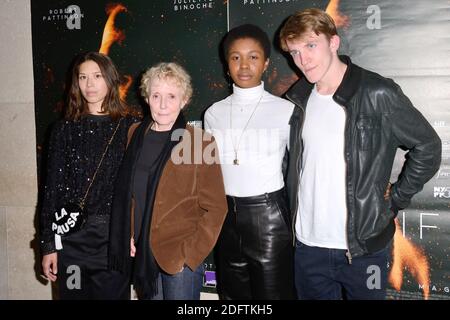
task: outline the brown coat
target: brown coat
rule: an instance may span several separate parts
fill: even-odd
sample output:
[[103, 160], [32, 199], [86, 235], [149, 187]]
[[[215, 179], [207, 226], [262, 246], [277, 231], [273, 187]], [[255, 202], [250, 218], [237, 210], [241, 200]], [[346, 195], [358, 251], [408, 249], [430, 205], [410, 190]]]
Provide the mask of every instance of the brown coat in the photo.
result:
[[[152, 216], [150, 235], [150, 243], [153, 254], [159, 266], [166, 272], [170, 274], [175, 274], [179, 272], [185, 263], [192, 271], [196, 269], [213, 249], [218, 237], [227, 212], [227, 205], [221, 169], [218, 159], [217, 146], [212, 136], [202, 130], [188, 125], [181, 141], [172, 151], [172, 156], [165, 165], [156, 192]], [[204, 159], [203, 153], [217, 158], [212, 164], [210, 159]], [[184, 161], [180, 164], [175, 164], [178, 154]], [[129, 129], [134, 132], [134, 127]], [[133, 221], [133, 211], [131, 215]]]

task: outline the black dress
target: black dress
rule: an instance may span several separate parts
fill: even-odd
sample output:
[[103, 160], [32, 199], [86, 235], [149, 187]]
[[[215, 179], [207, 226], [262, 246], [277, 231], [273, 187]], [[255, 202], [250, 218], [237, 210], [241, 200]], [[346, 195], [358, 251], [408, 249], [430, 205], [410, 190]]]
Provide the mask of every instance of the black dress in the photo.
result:
[[[86, 200], [85, 209], [87, 216], [87, 221], [82, 230], [62, 238], [62, 250], [58, 251], [58, 278], [59, 298], [64, 299], [116, 299], [129, 297], [129, 282], [120, 273], [108, 270], [108, 261], [109, 223], [115, 180], [126, 148], [128, 127], [137, 120], [131, 117], [127, 117], [122, 119], [115, 136], [107, 152]], [[117, 126], [118, 121], [114, 121], [107, 115], [88, 115], [77, 121], [60, 120], [53, 128], [49, 144], [49, 156], [43, 204], [40, 219], [40, 241], [41, 251], [43, 255], [56, 252], [54, 234], [51, 229], [52, 217], [57, 208], [71, 202], [80, 202], [86, 191], [108, 142]]]

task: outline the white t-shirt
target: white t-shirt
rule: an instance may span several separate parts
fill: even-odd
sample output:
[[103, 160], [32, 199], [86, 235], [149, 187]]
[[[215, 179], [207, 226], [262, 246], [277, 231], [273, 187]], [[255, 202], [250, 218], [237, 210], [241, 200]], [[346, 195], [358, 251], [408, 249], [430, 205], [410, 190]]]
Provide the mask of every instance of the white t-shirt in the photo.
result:
[[[211, 106], [205, 113], [205, 129], [213, 135], [217, 142], [224, 181], [225, 191], [227, 195], [242, 197], [253, 196], [271, 192], [281, 189], [284, 185], [282, 173], [282, 160], [286, 150], [289, 136], [289, 122], [294, 106], [291, 102], [275, 96], [264, 90], [264, 83], [256, 87], [243, 89], [233, 85], [233, 94]], [[237, 165], [232, 164], [235, 159], [240, 163]]]
[[295, 226], [297, 239], [305, 245], [338, 249], [348, 249], [346, 235], [346, 221], [347, 213], [345, 184], [346, 180], [346, 168], [344, 156], [344, 135], [346, 114], [344, 109], [333, 100], [331, 95], [320, 95], [314, 86], [307, 104], [302, 136], [304, 147], [302, 159], [302, 169], [300, 173], [300, 182], [298, 198], [299, 204]]

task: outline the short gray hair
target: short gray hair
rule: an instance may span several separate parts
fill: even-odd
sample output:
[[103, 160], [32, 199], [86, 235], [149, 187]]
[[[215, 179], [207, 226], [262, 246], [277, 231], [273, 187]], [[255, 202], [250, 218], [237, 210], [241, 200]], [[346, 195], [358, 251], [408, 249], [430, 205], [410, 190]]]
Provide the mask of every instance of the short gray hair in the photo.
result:
[[178, 64], [174, 62], [162, 62], [148, 69], [142, 76], [140, 88], [142, 96], [146, 99], [149, 97], [148, 92], [152, 82], [158, 79], [164, 80], [169, 79], [173, 79], [180, 86], [184, 93], [184, 97], [186, 100], [188, 102], [192, 96], [193, 90], [190, 76], [184, 68]]

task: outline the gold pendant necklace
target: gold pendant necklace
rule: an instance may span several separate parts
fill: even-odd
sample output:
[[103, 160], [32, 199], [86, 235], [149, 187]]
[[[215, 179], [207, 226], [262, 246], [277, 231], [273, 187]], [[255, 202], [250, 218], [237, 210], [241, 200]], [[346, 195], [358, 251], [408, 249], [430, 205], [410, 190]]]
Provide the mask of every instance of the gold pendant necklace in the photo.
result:
[[232, 119], [232, 112], [233, 106], [232, 97], [230, 97], [230, 125], [231, 133], [230, 131], [232, 146], [233, 146], [234, 154], [235, 156], [233, 161], [233, 165], [239, 165], [238, 152], [241, 140], [242, 137], [247, 128], [261, 101], [264, 94], [264, 91], [263, 91], [249, 118], [248, 119], [240, 135], [238, 141], [237, 146], [235, 146], [233, 137], [232, 132], [233, 132]]

